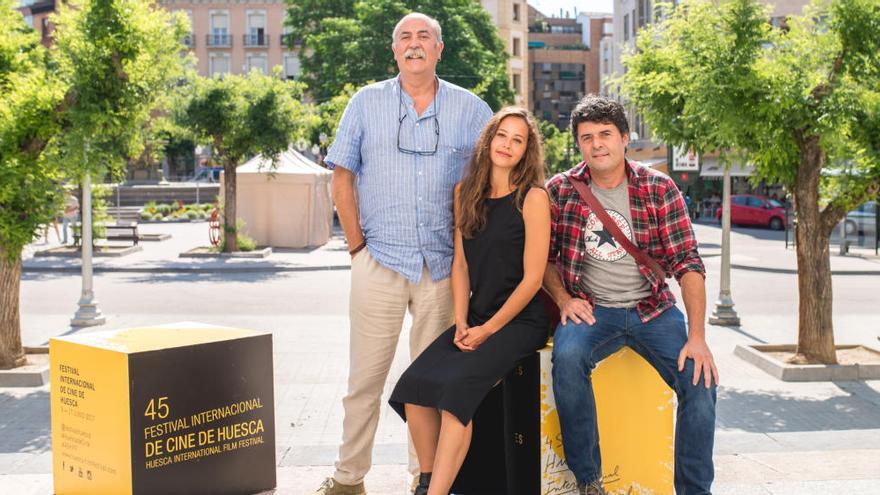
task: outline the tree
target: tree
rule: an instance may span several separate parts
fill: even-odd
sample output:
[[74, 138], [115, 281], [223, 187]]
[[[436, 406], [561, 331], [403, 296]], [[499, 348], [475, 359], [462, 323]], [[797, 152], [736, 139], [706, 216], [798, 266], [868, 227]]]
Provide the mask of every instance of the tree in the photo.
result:
[[326, 153], [332, 143], [335, 139], [335, 134], [344, 111], [348, 103], [357, 90], [353, 85], [347, 84], [339, 95], [333, 97], [317, 105], [311, 122], [308, 138], [310, 142], [319, 144], [322, 155]]
[[394, 25], [407, 13], [418, 11], [436, 18], [441, 25], [445, 50], [436, 71], [441, 78], [471, 90], [496, 110], [514, 100], [507, 73], [505, 45], [498, 36], [489, 14], [475, 0], [288, 0], [288, 25], [292, 31], [291, 38], [302, 40], [300, 54], [303, 71], [302, 79], [317, 100], [323, 101], [342, 93], [346, 84], [362, 85], [368, 82], [387, 79], [398, 72], [390, 47]]
[[175, 23], [166, 11], [140, 0], [93, 0], [67, 3], [53, 19], [56, 25], [54, 48], [47, 52], [39, 46], [38, 37], [26, 24], [11, 0], [0, 0], [0, 22], [4, 27], [0, 35], [0, 165], [0, 271], [0, 369], [21, 365], [24, 358], [21, 344], [18, 297], [20, 288], [21, 254], [23, 247], [32, 240], [40, 225], [49, 221], [60, 206], [61, 181], [106, 173], [122, 165], [123, 157], [132, 155], [138, 131], [148, 117], [156, 95], [167, 91], [179, 72], [181, 41], [188, 31], [185, 20], [178, 15]]
[[221, 79], [196, 78], [187, 90], [191, 95], [179, 110], [176, 119], [180, 127], [191, 130], [194, 141], [212, 146], [212, 156], [224, 169], [224, 251], [231, 252], [238, 250], [236, 223], [236, 167], [248, 158], [260, 154], [274, 160], [298, 138], [304, 137], [307, 126], [301, 124], [306, 120], [306, 108], [301, 102], [304, 88], [303, 84], [282, 79], [277, 71], [271, 77], [254, 71], [244, 76], [226, 75]]
[[660, 7], [670, 15], [639, 33], [636, 52], [625, 60], [624, 93], [641, 112], [655, 133], [671, 145], [693, 145], [700, 151], [719, 149], [754, 164], [757, 178], [782, 184], [793, 193], [797, 222], [796, 227], [799, 298], [797, 361], [836, 364], [832, 319], [832, 299], [829, 244], [831, 232], [852, 208], [880, 191], [880, 5], [874, 0], [835, 0], [807, 7], [803, 16], [790, 17], [784, 30], [770, 26], [767, 9], [752, 0], [734, 0], [718, 3], [702, 0], [688, 0], [670, 12], [668, 5]]
[[63, 96], [63, 87], [49, 71], [46, 50], [39, 44], [39, 36], [26, 25], [15, 0], [0, 0], [0, 25], [4, 26], [0, 33], [0, 369], [8, 369], [24, 364], [25, 356], [21, 341], [19, 302], [22, 250], [35, 236], [40, 226], [50, 221], [59, 206], [58, 183], [62, 175], [57, 163], [44, 157], [43, 151], [58, 129], [55, 111]]
[[544, 150], [545, 166], [545, 171], [548, 178], [554, 174], [566, 171], [573, 167], [575, 163], [572, 156], [577, 152], [573, 147], [571, 134], [566, 131], [560, 131], [556, 125], [551, 122], [543, 120], [539, 120], [538, 125], [542, 138]]

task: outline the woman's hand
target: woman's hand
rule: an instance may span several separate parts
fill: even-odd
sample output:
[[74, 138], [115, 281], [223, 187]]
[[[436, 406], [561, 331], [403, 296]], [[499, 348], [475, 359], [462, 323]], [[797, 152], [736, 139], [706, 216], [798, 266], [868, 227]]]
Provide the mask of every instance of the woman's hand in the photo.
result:
[[462, 339], [461, 344], [464, 346], [458, 346], [464, 351], [472, 351], [477, 349], [483, 342], [491, 336], [493, 332], [484, 326], [477, 326], [467, 329], [467, 335]]
[[457, 323], [453, 342], [461, 351], [466, 352], [474, 350], [463, 344], [463, 340], [468, 336], [469, 332], [469, 328], [467, 324], [463, 323], [459, 324]]

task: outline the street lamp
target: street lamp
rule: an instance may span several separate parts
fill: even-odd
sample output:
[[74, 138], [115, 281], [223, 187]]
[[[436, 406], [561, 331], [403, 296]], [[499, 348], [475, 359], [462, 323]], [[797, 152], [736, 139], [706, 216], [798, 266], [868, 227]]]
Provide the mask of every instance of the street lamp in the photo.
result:
[[729, 164], [725, 164], [723, 180], [722, 203], [722, 239], [721, 270], [720, 290], [718, 299], [715, 304], [715, 308], [708, 322], [713, 325], [726, 326], [740, 326], [740, 320], [733, 307], [734, 303], [731, 296], [730, 285], [730, 228], [731, 224], [730, 207], [730, 197], [731, 181]]
[[[94, 298], [93, 283], [92, 256], [92, 218], [91, 195], [91, 174], [85, 160], [86, 167], [82, 179], [81, 232], [82, 282], [81, 297], [78, 304], [78, 309], [71, 321], [71, 325], [75, 327], [84, 327], [102, 325], [107, 320], [98, 307], [98, 301]], [[84, 150], [84, 158], [88, 152]]]

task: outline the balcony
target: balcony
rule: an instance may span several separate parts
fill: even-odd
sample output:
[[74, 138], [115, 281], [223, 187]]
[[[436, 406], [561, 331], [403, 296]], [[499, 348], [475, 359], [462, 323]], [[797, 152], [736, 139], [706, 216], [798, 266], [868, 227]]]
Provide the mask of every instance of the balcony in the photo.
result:
[[302, 38], [295, 38], [292, 33], [280, 34], [280, 43], [282, 47], [287, 48], [298, 48], [302, 46]]
[[247, 34], [243, 36], [243, 43], [245, 47], [250, 48], [267, 48], [269, 45], [269, 37], [265, 34]]
[[228, 48], [232, 46], [232, 36], [228, 34], [206, 34], [206, 43], [208, 47]]
[[183, 38], [182, 43], [187, 47], [191, 49], [195, 46], [195, 38], [193, 34], [194, 33], [189, 33]]

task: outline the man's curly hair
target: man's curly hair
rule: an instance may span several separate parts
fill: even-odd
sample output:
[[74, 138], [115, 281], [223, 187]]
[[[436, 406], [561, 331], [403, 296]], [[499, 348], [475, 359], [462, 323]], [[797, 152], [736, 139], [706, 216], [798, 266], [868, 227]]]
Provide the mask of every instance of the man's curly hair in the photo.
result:
[[575, 143], [579, 142], [577, 133], [578, 125], [582, 122], [591, 122], [615, 125], [622, 135], [628, 133], [629, 129], [625, 111], [622, 105], [618, 102], [609, 98], [591, 94], [582, 98], [571, 113], [571, 130]]

